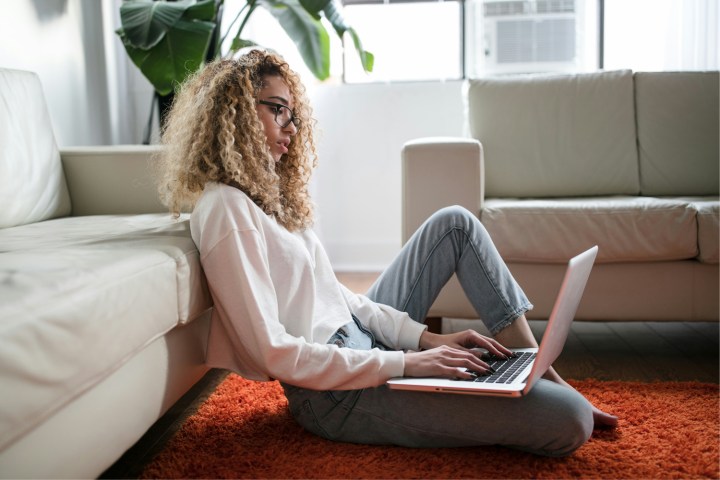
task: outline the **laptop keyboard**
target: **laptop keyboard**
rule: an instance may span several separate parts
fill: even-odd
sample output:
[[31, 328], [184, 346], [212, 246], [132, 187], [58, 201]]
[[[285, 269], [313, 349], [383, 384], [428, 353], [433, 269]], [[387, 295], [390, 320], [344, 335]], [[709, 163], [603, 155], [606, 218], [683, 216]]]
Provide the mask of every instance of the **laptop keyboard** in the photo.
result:
[[506, 384], [513, 382], [520, 374], [527, 365], [536, 357], [536, 353], [532, 352], [519, 352], [517, 356], [506, 360], [495, 357], [484, 357], [483, 360], [497, 372], [490, 374], [475, 372], [471, 372], [475, 377], [467, 380], [468, 381], [487, 383]]

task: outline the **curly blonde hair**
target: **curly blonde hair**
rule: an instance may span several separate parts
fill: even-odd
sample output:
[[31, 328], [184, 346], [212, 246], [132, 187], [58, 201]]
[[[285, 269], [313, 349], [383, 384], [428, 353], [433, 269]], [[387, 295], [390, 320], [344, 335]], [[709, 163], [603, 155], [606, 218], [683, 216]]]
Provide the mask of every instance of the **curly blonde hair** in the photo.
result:
[[[308, 190], [308, 183], [317, 159], [312, 130], [315, 122], [301, 82], [298, 76], [279, 55], [261, 50], [253, 50], [237, 59], [220, 59], [207, 64], [192, 76], [180, 87], [166, 120], [160, 143], [165, 146], [159, 156], [159, 189], [161, 200], [175, 214], [194, 206], [208, 182], [221, 182], [242, 190], [267, 214], [276, 218], [278, 222], [290, 231], [307, 229], [313, 223], [313, 209]], [[265, 86], [264, 79], [269, 76], [279, 77], [286, 83], [294, 100], [294, 114], [300, 121], [297, 133], [293, 138], [288, 151], [277, 163], [272, 159], [263, 128], [257, 114], [256, 107], [259, 91]]]

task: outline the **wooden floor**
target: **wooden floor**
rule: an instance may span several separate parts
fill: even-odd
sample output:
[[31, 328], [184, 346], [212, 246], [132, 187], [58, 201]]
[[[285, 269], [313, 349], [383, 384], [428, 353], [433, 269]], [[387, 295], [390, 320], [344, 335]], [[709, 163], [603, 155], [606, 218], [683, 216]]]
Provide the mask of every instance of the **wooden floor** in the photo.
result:
[[[718, 335], [719, 323], [665, 322], [575, 322], [562, 354], [554, 366], [563, 377], [575, 379], [593, 378], [603, 380], [644, 381], [695, 381], [718, 383], [719, 372]], [[542, 335], [546, 322], [529, 321], [537, 339]]]
[[[695, 381], [718, 383], [720, 359], [719, 346], [720, 324], [712, 322], [575, 322], [561, 356], [555, 364], [557, 371], [567, 379], [579, 379], [592, 378], [603, 380], [643, 381]], [[212, 392], [228, 372], [214, 369], [154, 426], [125, 456], [103, 474], [100, 478], [137, 478], [142, 471], [143, 466], [157, 453], [180, 427], [186, 418], [193, 413]], [[378, 275], [371, 273], [339, 273], [337, 278], [351, 290], [361, 293], [366, 291]], [[538, 339], [542, 336], [546, 321], [529, 321], [534, 334]]]

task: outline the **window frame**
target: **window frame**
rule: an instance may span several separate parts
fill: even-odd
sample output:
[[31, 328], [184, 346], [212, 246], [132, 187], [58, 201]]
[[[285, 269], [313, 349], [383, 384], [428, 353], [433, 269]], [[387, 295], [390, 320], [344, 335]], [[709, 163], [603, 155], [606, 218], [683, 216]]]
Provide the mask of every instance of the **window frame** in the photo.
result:
[[[399, 83], [405, 83], [435, 81], [464, 81], [469, 79], [468, 54], [467, 36], [468, 36], [467, 23], [472, 20], [468, 18], [468, 9], [466, 5], [467, 0], [341, 0], [344, 7], [355, 5], [384, 5], [389, 4], [459, 2], [459, 49], [460, 75], [456, 78], [415, 79], [393, 80], [378, 80], [367, 82], [360, 82], [348, 81], [346, 74], [347, 70], [346, 65], [348, 61], [348, 50], [344, 49], [342, 56], [343, 61], [342, 76], [342, 84], [382, 83], [386, 82]], [[604, 41], [604, 0], [596, 0], [598, 9], [597, 16], [598, 39], [597, 65], [598, 69], [603, 69]], [[358, 32], [362, 39], [362, 31]]]

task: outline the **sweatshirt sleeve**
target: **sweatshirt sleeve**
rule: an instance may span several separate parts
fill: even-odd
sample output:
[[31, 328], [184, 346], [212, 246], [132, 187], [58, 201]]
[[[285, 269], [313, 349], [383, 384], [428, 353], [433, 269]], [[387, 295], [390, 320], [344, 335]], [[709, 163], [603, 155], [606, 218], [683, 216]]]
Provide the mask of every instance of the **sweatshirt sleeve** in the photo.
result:
[[419, 350], [419, 338], [428, 326], [412, 320], [407, 313], [399, 311], [387, 305], [376, 303], [364, 295], [354, 293], [341, 284], [342, 291], [351, 310], [370, 331], [384, 344], [395, 349], [410, 350]]
[[334, 345], [307, 342], [304, 338], [290, 335], [279, 319], [277, 298], [269, 270], [267, 251], [260, 233], [255, 230], [231, 230], [205, 251], [201, 247], [201, 260], [215, 304], [215, 309], [209, 349], [220, 349], [207, 354], [226, 359], [227, 366], [250, 378], [260, 379], [274, 378], [300, 387], [319, 390], [339, 390], [365, 388], [383, 384], [389, 377], [402, 376], [404, 369], [404, 357], [401, 351], [388, 352], [375, 349], [369, 351], [340, 348]]

